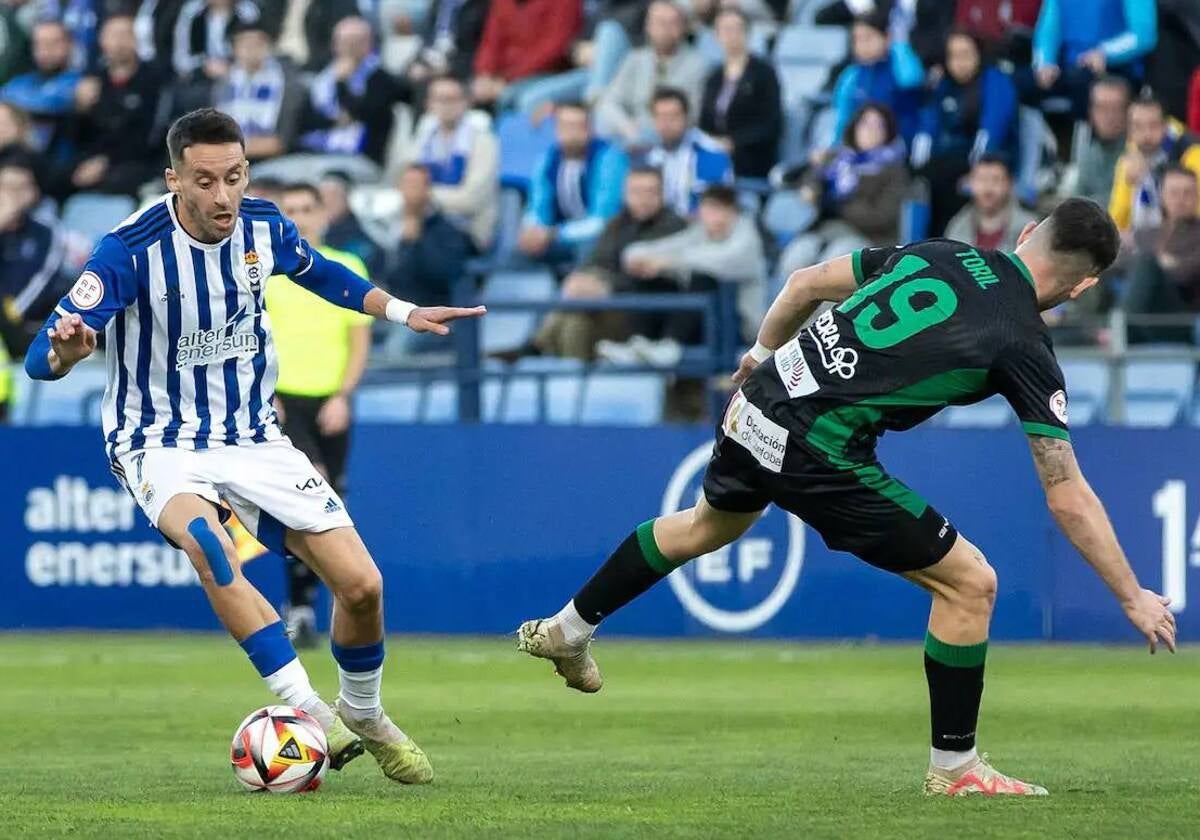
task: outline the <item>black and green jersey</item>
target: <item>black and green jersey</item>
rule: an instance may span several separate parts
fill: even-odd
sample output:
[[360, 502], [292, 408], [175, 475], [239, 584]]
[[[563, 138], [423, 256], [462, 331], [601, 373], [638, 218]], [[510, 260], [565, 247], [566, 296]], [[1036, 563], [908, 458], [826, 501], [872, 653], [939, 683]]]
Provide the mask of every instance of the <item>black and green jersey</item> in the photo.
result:
[[742, 388], [747, 400], [785, 430], [792, 442], [842, 468], [873, 462], [876, 439], [886, 430], [908, 430], [947, 406], [975, 403], [999, 392], [1009, 401], [1027, 434], [1069, 439], [1063, 378], [1037, 304], [1032, 276], [1016, 254], [978, 250], [954, 240], [932, 240], [906, 247], [862, 250], [852, 256], [858, 290], [775, 352], [774, 359], [760, 366]]

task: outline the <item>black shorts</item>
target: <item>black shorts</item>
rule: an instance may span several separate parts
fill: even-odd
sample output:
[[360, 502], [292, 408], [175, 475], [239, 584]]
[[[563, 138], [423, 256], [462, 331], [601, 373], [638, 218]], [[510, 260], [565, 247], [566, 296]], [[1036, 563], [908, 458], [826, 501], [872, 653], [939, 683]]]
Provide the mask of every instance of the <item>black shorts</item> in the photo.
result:
[[317, 420], [320, 409], [328, 398], [277, 394], [284, 410], [283, 430], [297, 449], [306, 455], [313, 464], [321, 466], [325, 471], [330, 483], [339, 494], [344, 492], [346, 463], [349, 445], [349, 431], [327, 436], [320, 430]]
[[877, 461], [851, 469], [837, 469], [797, 446], [789, 445], [779, 473], [763, 467], [747, 449], [718, 429], [714, 450], [702, 485], [708, 503], [718, 510], [741, 513], [759, 511], [772, 503], [798, 517], [817, 531], [830, 549], [848, 552], [883, 570], [899, 573], [928, 567], [944, 558], [958, 537], [954, 526], [912, 490], [888, 475]]

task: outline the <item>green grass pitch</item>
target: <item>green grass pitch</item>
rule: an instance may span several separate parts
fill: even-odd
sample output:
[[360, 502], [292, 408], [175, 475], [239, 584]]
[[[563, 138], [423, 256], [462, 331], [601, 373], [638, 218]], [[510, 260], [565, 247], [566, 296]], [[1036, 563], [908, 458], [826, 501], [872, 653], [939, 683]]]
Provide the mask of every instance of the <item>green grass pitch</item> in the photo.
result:
[[[555, 837], [1039, 838], [1200, 838], [1200, 656], [1191, 651], [1153, 657], [1132, 648], [995, 646], [990, 655], [980, 743], [1002, 769], [1044, 783], [1053, 795], [1047, 800], [925, 800], [919, 792], [927, 751], [926, 699], [919, 646], [599, 641], [596, 650], [608, 682], [602, 693], [588, 697], [564, 690], [549, 664], [519, 656], [507, 640], [390, 639], [385, 694], [391, 712], [429, 752], [439, 777], [429, 788], [401, 788], [384, 780], [368, 755], [335, 774], [313, 795], [281, 797], [240, 793], [227, 764], [228, 740], [243, 715], [271, 700], [236, 646], [217, 636], [0, 635], [0, 731], [8, 758], [0, 764], [0, 837], [216, 838]], [[336, 678], [327, 653], [317, 650], [304, 657], [316, 684], [329, 696]]]

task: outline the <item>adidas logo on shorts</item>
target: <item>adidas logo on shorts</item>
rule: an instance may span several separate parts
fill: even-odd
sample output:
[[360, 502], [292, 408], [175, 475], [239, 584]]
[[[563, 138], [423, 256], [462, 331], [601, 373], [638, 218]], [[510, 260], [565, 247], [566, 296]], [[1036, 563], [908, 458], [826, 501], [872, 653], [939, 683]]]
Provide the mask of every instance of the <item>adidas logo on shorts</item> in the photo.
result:
[[328, 514], [335, 513], [342, 509], [340, 504], [333, 498], [329, 496], [324, 508], [324, 512]]

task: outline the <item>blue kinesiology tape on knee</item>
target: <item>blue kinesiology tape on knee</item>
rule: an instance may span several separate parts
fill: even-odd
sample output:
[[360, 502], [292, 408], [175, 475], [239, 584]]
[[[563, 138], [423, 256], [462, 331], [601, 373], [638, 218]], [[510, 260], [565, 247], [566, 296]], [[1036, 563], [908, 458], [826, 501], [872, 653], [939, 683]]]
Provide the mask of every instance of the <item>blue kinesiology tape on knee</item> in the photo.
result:
[[196, 541], [204, 554], [217, 586], [227, 586], [233, 582], [233, 570], [217, 535], [213, 532], [204, 518], [198, 517], [189, 523], [187, 531]]

